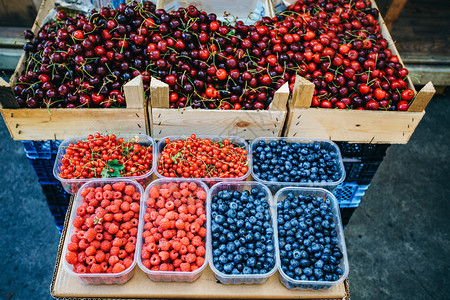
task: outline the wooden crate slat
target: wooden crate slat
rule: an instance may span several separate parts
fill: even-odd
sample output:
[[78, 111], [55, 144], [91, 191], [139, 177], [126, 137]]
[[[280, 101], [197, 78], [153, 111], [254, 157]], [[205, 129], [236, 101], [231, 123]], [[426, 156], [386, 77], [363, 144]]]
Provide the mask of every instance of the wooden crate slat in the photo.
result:
[[157, 139], [170, 135], [189, 135], [193, 133], [205, 135], [236, 135], [245, 139], [253, 139], [260, 136], [280, 136], [287, 113], [287, 111], [256, 111], [212, 110], [190, 109], [180, 110], [172, 109], [152, 108], [153, 128], [152, 136]]
[[351, 110], [332, 110], [309, 108], [299, 108], [291, 110], [288, 123], [291, 130], [288, 130], [287, 136], [292, 137], [319, 138], [324, 138], [336, 141], [346, 141], [358, 143], [379, 143], [400, 144], [407, 143], [425, 113], [426, 112], [403, 112], [363, 111], [356, 112]]
[[429, 102], [435, 93], [436, 92], [432, 82], [428, 82], [419, 92], [416, 96], [413, 102], [408, 110], [410, 112], [420, 112], [424, 111]]
[[61, 140], [78, 135], [86, 135], [97, 132], [108, 132], [116, 134], [121, 133], [123, 134], [136, 133], [146, 134], [146, 128], [145, 111], [142, 109], [105, 109], [99, 108], [97, 109], [53, 109], [49, 110], [43, 109], [3, 109], [1, 112], [7, 126], [12, 136], [16, 140]]

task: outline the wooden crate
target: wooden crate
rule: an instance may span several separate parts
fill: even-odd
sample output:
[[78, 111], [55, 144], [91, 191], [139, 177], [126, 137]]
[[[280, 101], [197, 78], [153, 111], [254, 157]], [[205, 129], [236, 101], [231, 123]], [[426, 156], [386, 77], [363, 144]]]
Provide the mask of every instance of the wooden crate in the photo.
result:
[[[434, 85], [430, 81], [417, 93], [408, 111], [404, 112], [398, 111], [341, 110], [335, 109], [310, 108], [315, 85], [297, 75], [292, 99], [288, 102], [289, 112], [284, 132], [285, 137], [325, 138], [336, 141], [344, 141], [358, 143], [375, 143], [406, 144], [425, 113], [425, 108], [435, 92]], [[389, 44], [389, 48], [393, 54], [398, 56], [401, 64], [403, 63], [381, 15], [379, 19], [382, 34]], [[407, 81], [408, 87], [417, 92], [408, 75]], [[376, 4], [372, 0], [372, 7], [377, 8]]]
[[281, 136], [284, 124], [287, 114], [287, 102], [289, 94], [289, 88], [287, 83], [277, 90], [273, 100], [268, 110], [212, 110], [185, 108], [186, 109], [169, 109], [169, 86], [153, 77], [150, 84], [151, 89], [150, 96], [151, 101], [148, 101], [148, 110], [150, 123], [150, 128], [152, 135], [155, 139], [159, 139], [165, 136], [176, 135], [189, 135], [193, 133], [200, 135], [229, 135], [238, 136], [245, 139], [253, 139], [262, 136]]
[[[133, 133], [147, 133], [148, 124], [142, 77], [137, 77], [123, 86], [127, 103], [127, 108], [93, 108], [71, 109], [61, 108], [39, 109], [29, 109], [19, 108], [13, 94], [12, 87], [17, 81], [23, 69], [26, 58], [25, 52], [21, 57], [9, 84], [0, 80], [0, 111], [11, 135], [16, 140], [49, 140], [53, 139], [60, 140], [73, 136], [81, 136], [97, 132], [104, 132], [128, 134]], [[43, 0], [32, 30], [36, 34], [39, 30], [45, 17], [54, 6], [55, 0]]]

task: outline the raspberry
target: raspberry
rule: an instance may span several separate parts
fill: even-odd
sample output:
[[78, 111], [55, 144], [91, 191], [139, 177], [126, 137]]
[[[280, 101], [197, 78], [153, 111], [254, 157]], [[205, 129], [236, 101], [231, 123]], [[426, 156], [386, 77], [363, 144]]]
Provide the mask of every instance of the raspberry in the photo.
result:
[[104, 252], [100, 250], [95, 254], [95, 258], [98, 263], [103, 263], [101, 262], [105, 261], [105, 259], [106, 257]]
[[139, 212], [140, 208], [139, 204], [138, 203], [134, 203], [134, 202], [130, 204], [130, 210], [135, 212]]
[[121, 259], [123, 259], [128, 256], [128, 253], [124, 250], [123, 249], [119, 251], [118, 257]]
[[105, 252], [109, 252], [109, 251], [111, 248], [111, 242], [106, 240], [102, 241], [101, 244], [100, 249]]
[[67, 249], [69, 250], [67, 251], [71, 251], [74, 252], [78, 250], [78, 244], [76, 243], [71, 242], [73, 243], [69, 243]]
[[119, 273], [125, 270], [125, 266], [124, 265], [120, 263], [116, 263], [113, 268], [112, 272], [115, 273]]
[[180, 266], [181, 271], [184, 272], [189, 272], [191, 271], [191, 267], [189, 263], [181, 263]]
[[102, 271], [102, 267], [98, 264], [94, 263], [90, 268], [90, 273], [101, 273]]
[[65, 256], [66, 260], [69, 264], [75, 265], [78, 261], [77, 254], [74, 252], [67, 252]]
[[204, 246], [200, 246], [196, 248], [196, 252], [195, 252], [198, 258], [199, 257], [203, 257], [205, 255], [206, 251]]
[[157, 254], [153, 254], [150, 259], [150, 263], [154, 266], [159, 265], [161, 260], [160, 256]]
[[72, 224], [74, 227], [79, 228], [84, 224], [84, 219], [82, 217], [78, 216], [76, 216], [73, 221]]
[[116, 234], [119, 230], [119, 227], [117, 225], [113, 224], [111, 224], [108, 229], [108, 233], [112, 234]]
[[93, 228], [89, 228], [86, 232], [84, 238], [85, 236], [85, 238], [88, 242], [92, 242], [95, 238], [97, 234], [97, 233]]
[[126, 212], [130, 210], [130, 204], [127, 202], [123, 202], [120, 207], [120, 209], [124, 212]]
[[112, 187], [114, 190], [115, 191], [123, 191], [125, 188], [125, 183], [123, 182], [117, 182], [113, 184]]
[[207, 194], [204, 190], [201, 189], [197, 191], [196, 195], [198, 199], [202, 200], [206, 200]]
[[161, 251], [160, 250], [159, 255], [162, 261], [165, 261], [169, 259], [169, 252], [165, 251]]
[[196, 259], [196, 255], [192, 253], [188, 253], [186, 256], [186, 257], [185, 261], [189, 263], [193, 263]]
[[133, 259], [130, 257], [126, 257], [123, 261], [124, 266], [128, 269], [133, 263]]
[[141, 195], [139, 192], [134, 192], [132, 195], [132, 199], [135, 201], [140, 201]]
[[190, 182], [189, 184], [189, 188], [191, 191], [195, 191], [197, 187], [197, 184], [194, 182]]
[[160, 195], [158, 187], [154, 186], [153, 185], [150, 189], [149, 194], [150, 198], [154, 198], [155, 199], [159, 197]]
[[109, 257], [108, 262], [110, 266], [113, 266], [119, 262], [119, 260], [118, 256], [114, 255], [113, 255]]
[[204, 257], [198, 256], [197, 255], [196, 262], [197, 266], [199, 266], [199, 267], [203, 265], [205, 261]]
[[125, 251], [129, 253], [130, 253], [134, 252], [135, 249], [135, 245], [131, 243], [127, 243], [125, 246]]
[[135, 187], [132, 185], [128, 185], [125, 187], [125, 191], [124, 189], [125, 194], [130, 196], [134, 194], [135, 192]]
[[95, 247], [91, 246], [89, 246], [85, 251], [87, 256], [91, 256], [95, 254], [96, 252], [96, 251]]

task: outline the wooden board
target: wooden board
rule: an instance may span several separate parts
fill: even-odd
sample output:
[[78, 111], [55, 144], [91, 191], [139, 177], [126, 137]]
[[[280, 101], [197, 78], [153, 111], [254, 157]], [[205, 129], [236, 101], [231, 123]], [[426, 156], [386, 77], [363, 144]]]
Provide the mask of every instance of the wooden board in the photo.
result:
[[292, 108], [289, 114], [286, 136], [291, 137], [320, 138], [329, 139], [335, 141], [345, 141], [357, 143], [376, 143], [403, 144], [407, 143], [426, 111], [418, 112], [394, 112], [372, 111], [339, 110], [329, 109], [305, 108]]
[[[273, 275], [264, 283], [260, 285], [226, 285], [218, 283], [209, 267], [205, 269], [200, 277], [192, 283], [158, 282], [151, 281], [136, 265], [133, 278], [123, 285], [83, 285], [76, 278], [65, 271], [62, 262], [62, 251], [66, 246], [65, 242], [70, 212], [66, 216], [65, 225], [61, 236], [52, 283], [50, 288], [52, 296], [58, 299], [159, 299], [244, 299], [336, 299], [349, 300], [348, 280], [327, 290], [314, 291], [310, 290], [289, 290], [280, 283], [278, 272]], [[71, 212], [72, 200], [67, 211]]]
[[287, 114], [287, 110], [281, 111], [237, 111], [231, 110], [227, 111], [213, 110], [188, 109], [180, 110], [174, 109], [152, 108], [152, 115], [153, 121], [152, 130], [152, 136], [156, 139], [171, 135], [189, 135], [193, 133], [200, 135], [231, 135], [238, 136], [245, 139], [252, 139], [263, 136], [281, 136], [283, 127]]
[[128, 134], [146, 134], [146, 119], [144, 109], [104, 109], [100, 108], [96, 109], [63, 109], [2, 109], [1, 113], [10, 133], [14, 140], [62, 140], [74, 136], [85, 136], [92, 133], [101, 132]]
[[37, 10], [32, 0], [13, 0], [15, 1], [7, 0], [0, 0], [0, 25], [15, 26], [32, 26], [32, 21], [36, 16]]

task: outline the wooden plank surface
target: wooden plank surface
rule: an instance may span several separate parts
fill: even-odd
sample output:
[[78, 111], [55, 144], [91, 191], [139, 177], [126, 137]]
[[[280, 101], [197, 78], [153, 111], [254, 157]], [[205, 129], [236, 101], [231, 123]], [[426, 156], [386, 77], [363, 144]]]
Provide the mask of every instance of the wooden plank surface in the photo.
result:
[[418, 93], [415, 98], [413, 102], [408, 110], [410, 112], [420, 112], [424, 111], [429, 102], [432, 98], [436, 92], [432, 82], [428, 82]]
[[[398, 50], [401, 54], [403, 59], [409, 68], [416, 64], [423, 65], [423, 61], [431, 63], [437, 60], [442, 61], [435, 66], [442, 66], [442, 62], [446, 62], [446, 66], [450, 64], [450, 29], [450, 17], [450, 1], [446, 0], [429, 0], [425, 1], [417, 0], [408, 0], [400, 16], [392, 29], [391, 33]], [[430, 81], [430, 76], [425, 79]], [[436, 86], [438, 82], [433, 81]], [[381, 3], [387, 0], [380, 0]]]
[[297, 108], [290, 111], [287, 128], [286, 136], [290, 137], [323, 138], [338, 141], [345, 141], [357, 143], [378, 143], [401, 144], [407, 143], [426, 111], [418, 112], [393, 112], [371, 111], [337, 110], [329, 109]]
[[389, 30], [391, 30], [394, 23], [395, 23], [403, 9], [407, 1], [408, 0], [392, 0], [390, 4], [387, 12], [384, 18], [386, 25]]
[[145, 134], [146, 130], [145, 110], [143, 109], [71, 109], [61, 108], [63, 109], [3, 109], [1, 112], [7, 126], [14, 140], [63, 140], [73, 136], [86, 135], [97, 132], [104, 132], [128, 134], [140, 133]]
[[247, 139], [252, 139], [262, 136], [280, 136], [287, 113], [287, 111], [271, 111], [267, 110], [261, 111], [248, 111], [242, 110], [238, 111], [232, 110], [212, 110], [190, 109], [179, 110], [175, 109], [170, 109], [152, 108], [153, 127], [153, 137], [157, 139], [170, 135], [189, 135], [193, 133], [205, 135], [235, 135]]
[[32, 26], [32, 21], [36, 18], [37, 10], [32, 0], [13, 0], [15, 1], [7, 0], [0, 0], [0, 25], [15, 26]]

